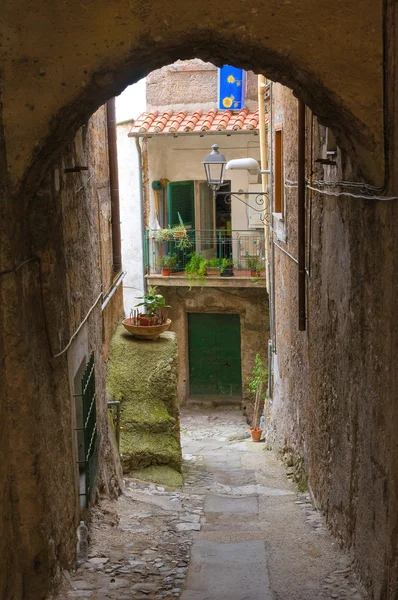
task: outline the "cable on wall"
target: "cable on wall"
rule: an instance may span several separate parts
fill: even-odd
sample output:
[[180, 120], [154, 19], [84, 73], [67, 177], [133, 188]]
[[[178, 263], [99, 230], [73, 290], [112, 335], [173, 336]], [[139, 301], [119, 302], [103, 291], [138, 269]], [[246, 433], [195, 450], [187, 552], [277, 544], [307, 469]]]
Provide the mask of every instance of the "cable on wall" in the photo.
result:
[[4, 276], [9, 274], [16, 273], [25, 265], [33, 262], [37, 262], [39, 267], [39, 278], [40, 300], [41, 308], [47, 341], [50, 354], [52, 358], [56, 358], [64, 354], [68, 349], [98, 303], [103, 296], [103, 292], [100, 293], [82, 321], [79, 326], [70, 338], [66, 346], [59, 352], [55, 354], [53, 353], [50, 338], [47, 318], [46, 317], [44, 307], [43, 280], [41, 259], [35, 255], [21, 262], [15, 267], [4, 270], [0, 272], [0, 276]]
[[[360, 189], [367, 189], [370, 191], [379, 190], [382, 188], [376, 188], [360, 182], [324, 182], [320, 180], [312, 182], [318, 186], [317, 188], [306, 183], [306, 188], [317, 192], [324, 195], [334, 196], [336, 197], [347, 196], [359, 199], [389, 201], [398, 200], [398, 196], [383, 196], [371, 194], [358, 194], [348, 191], [339, 191], [339, 192], [320, 188], [325, 187], [344, 187], [348, 188], [350, 187]], [[293, 188], [297, 188], [297, 181], [285, 180], [285, 187], [289, 189]]]

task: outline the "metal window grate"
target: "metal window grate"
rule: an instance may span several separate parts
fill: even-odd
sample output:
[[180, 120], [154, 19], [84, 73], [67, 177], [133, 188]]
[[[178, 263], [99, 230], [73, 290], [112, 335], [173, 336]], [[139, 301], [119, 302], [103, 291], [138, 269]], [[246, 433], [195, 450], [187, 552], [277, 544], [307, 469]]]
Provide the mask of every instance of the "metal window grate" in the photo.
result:
[[99, 465], [98, 458], [98, 436], [96, 406], [95, 377], [95, 370], [94, 353], [92, 353], [82, 378], [81, 384], [82, 388], [83, 429], [84, 439], [84, 461], [79, 461], [80, 466], [83, 462], [85, 477], [85, 493], [86, 507], [88, 507], [94, 498], [98, 480]]

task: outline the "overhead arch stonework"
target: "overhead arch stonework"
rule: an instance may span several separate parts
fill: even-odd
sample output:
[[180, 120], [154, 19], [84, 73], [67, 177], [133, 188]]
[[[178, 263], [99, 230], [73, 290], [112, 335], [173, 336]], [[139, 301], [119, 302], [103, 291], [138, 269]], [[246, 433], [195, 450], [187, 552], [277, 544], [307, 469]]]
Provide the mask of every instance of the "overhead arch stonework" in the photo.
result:
[[234, 0], [224, 4], [204, 0], [198, 3], [134, 0], [72, 0], [38, 4], [29, 0], [7, 0], [3, 9], [2, 97], [4, 132], [9, 176], [16, 189], [23, 181], [29, 191], [34, 189], [49, 163], [89, 115], [105, 101], [150, 71], [178, 59], [198, 57], [220, 65], [227, 62], [262, 73], [292, 88], [337, 135], [339, 143], [350, 155], [367, 179], [378, 184], [382, 183], [384, 166], [383, 93], [383, 17], [382, 2], [362, 0], [359, 11], [358, 3], [338, 0], [332, 5], [311, 0], [285, 2], [263, 1], [256, 4]]

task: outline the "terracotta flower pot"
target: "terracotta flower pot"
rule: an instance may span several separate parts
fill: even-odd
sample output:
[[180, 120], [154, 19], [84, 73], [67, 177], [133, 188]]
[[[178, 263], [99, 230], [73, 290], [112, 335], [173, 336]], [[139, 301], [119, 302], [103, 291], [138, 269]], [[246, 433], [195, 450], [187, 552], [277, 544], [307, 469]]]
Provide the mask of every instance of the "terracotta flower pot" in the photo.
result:
[[138, 319], [139, 319], [140, 326], [153, 326], [157, 324], [158, 319], [156, 316], [152, 317], [147, 317], [144, 315], [139, 315]]
[[258, 272], [255, 270], [251, 270], [250, 273], [251, 277], [256, 277], [258, 276]]
[[171, 269], [163, 267], [162, 267], [161, 271], [161, 275], [164, 276], [170, 276], [171, 274]]
[[258, 427], [254, 428], [250, 428], [250, 432], [252, 439], [252, 441], [257, 442], [259, 442], [261, 437], [262, 432], [262, 428]]
[[166, 322], [160, 325], [153, 325], [149, 326], [137, 325], [134, 319], [124, 319], [122, 323], [126, 330], [130, 333], [135, 337], [139, 339], [147, 339], [152, 340], [158, 338], [160, 334], [168, 330], [171, 324], [171, 320], [167, 318]]
[[220, 275], [220, 268], [214, 267], [216, 268], [211, 267], [207, 267], [207, 269], [206, 271], [208, 276], [216, 276]]

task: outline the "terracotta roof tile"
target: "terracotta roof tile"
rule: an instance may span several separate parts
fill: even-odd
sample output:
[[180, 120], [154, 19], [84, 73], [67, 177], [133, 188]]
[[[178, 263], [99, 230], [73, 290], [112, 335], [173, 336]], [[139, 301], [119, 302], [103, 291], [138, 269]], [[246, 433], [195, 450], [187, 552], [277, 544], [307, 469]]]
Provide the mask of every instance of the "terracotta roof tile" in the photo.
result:
[[198, 110], [193, 113], [187, 113], [187, 111], [174, 112], [169, 110], [159, 115], [158, 111], [141, 114], [134, 123], [129, 135], [132, 136], [140, 136], [160, 135], [169, 133], [176, 135], [180, 133], [198, 133], [202, 135], [208, 132], [216, 132], [253, 131], [258, 130], [259, 120], [258, 110], [250, 112], [246, 107], [240, 111], [224, 110], [220, 111], [213, 109], [204, 114], [202, 110]]
[[164, 113], [160, 117], [156, 118], [151, 127], [154, 129], [155, 133], [159, 133], [164, 130], [165, 127], [168, 122], [173, 114], [173, 110], [169, 110]]
[[188, 115], [186, 121], [186, 123], [184, 127], [184, 131], [186, 132], [190, 132], [194, 130], [197, 124], [203, 113], [203, 111], [201, 110], [196, 110], [192, 115]]
[[168, 128], [169, 132], [176, 132], [180, 126], [182, 122], [186, 117], [187, 115], [187, 111], [182, 111], [177, 114], [174, 115], [170, 120], [170, 124]]

